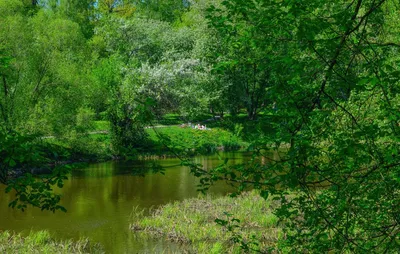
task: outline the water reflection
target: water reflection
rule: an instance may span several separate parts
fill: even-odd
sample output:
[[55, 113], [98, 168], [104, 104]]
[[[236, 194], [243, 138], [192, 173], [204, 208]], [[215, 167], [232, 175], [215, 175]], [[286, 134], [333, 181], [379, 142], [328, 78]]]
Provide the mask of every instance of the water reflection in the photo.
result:
[[[8, 204], [12, 198], [10, 194], [4, 194], [4, 186], [0, 186], [0, 230], [12, 230], [26, 234], [30, 229], [37, 230], [46, 229], [60, 239], [87, 237], [93, 241], [101, 243], [107, 252], [122, 253], [158, 252], [164, 249], [167, 244], [170, 248], [175, 246], [161, 240], [145, 240], [138, 238], [129, 229], [129, 220], [133, 207], [138, 207], [142, 209], [147, 209], [174, 201], [197, 196], [196, 186], [199, 180], [190, 174], [189, 170], [181, 165], [180, 159], [163, 159], [156, 162], [166, 168], [165, 175], [151, 173], [147, 173], [145, 177], [136, 176], [131, 173], [136, 169], [147, 168], [152, 161], [114, 162], [101, 163], [90, 165], [83, 170], [74, 171], [62, 189], [57, 190], [62, 196], [62, 205], [68, 209], [67, 213], [58, 212], [54, 214], [50, 212], [42, 212], [38, 209], [32, 209], [22, 212], [8, 208]], [[240, 163], [248, 159], [251, 155], [244, 153], [223, 153], [219, 155], [194, 157], [195, 162], [203, 164], [205, 169], [217, 166], [222, 163], [225, 158], [229, 158], [231, 164]], [[217, 194], [224, 194], [230, 190], [229, 186], [222, 183], [211, 188], [210, 192]]]

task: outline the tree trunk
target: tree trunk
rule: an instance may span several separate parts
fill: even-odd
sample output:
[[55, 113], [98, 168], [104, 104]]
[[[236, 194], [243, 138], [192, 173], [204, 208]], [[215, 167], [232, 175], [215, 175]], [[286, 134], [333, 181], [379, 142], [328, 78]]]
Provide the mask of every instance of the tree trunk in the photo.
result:
[[256, 120], [257, 115], [256, 111], [257, 113], [257, 107], [255, 107], [252, 105], [247, 108], [248, 119], [251, 120]]

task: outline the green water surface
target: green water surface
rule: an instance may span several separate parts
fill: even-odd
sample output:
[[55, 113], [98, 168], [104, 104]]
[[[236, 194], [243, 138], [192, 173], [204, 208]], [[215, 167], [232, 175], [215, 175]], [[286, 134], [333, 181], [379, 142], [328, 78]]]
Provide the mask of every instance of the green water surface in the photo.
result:
[[[198, 179], [191, 175], [188, 168], [182, 166], [179, 159], [174, 158], [153, 161], [113, 162], [100, 163], [89, 165], [86, 169], [74, 170], [62, 189], [58, 190], [62, 195], [62, 205], [68, 209], [67, 213], [59, 212], [53, 213], [30, 208], [23, 212], [8, 208], [8, 203], [13, 199], [12, 194], [4, 194], [4, 186], [0, 186], [0, 230], [11, 230], [19, 233], [26, 234], [31, 230], [47, 230], [58, 239], [78, 239], [84, 237], [101, 244], [107, 253], [153, 253], [162, 252], [167, 246], [170, 250], [179, 247], [160, 239], [151, 239], [145, 240], [129, 230], [130, 215], [135, 206], [139, 209], [147, 209], [165, 204], [169, 202], [198, 196], [197, 187]], [[249, 153], [236, 152], [234, 153], [221, 153], [217, 155], [194, 157], [195, 162], [203, 164], [204, 168], [214, 167], [222, 163], [224, 158], [228, 158], [230, 163], [241, 163], [250, 157]], [[143, 177], [132, 174], [136, 169], [143, 168], [154, 162], [158, 163], [165, 168], [165, 175], [160, 174], [148, 173]], [[230, 191], [228, 184], [220, 183], [209, 191], [217, 195], [221, 195]]]

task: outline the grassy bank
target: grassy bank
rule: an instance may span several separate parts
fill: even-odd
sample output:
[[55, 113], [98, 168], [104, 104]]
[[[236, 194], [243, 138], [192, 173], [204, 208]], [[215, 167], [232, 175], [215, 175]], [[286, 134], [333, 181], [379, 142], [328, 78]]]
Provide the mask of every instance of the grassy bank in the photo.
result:
[[[134, 158], [142, 158], [165, 157], [174, 156], [178, 153], [190, 156], [198, 154], [210, 154], [220, 150], [232, 151], [249, 146], [238, 135], [222, 128], [214, 128], [206, 130], [201, 130], [193, 129], [189, 127], [183, 128], [174, 125], [166, 126], [157, 126], [157, 128], [145, 128], [148, 135], [148, 140], [138, 148], [131, 150], [126, 150], [122, 154], [117, 152], [113, 149], [110, 134], [110, 127], [108, 121], [96, 121], [92, 130], [85, 132], [80, 132], [72, 131], [63, 137], [51, 136], [30, 136], [21, 138], [13, 137], [17, 142], [9, 141], [10, 147], [6, 149], [10, 151], [15, 151], [16, 155], [9, 155], [13, 158], [19, 156], [18, 160], [13, 159], [10, 163], [10, 174], [14, 176], [20, 175], [24, 172], [30, 172], [36, 174], [50, 173], [55, 166], [67, 164], [79, 166], [79, 163], [107, 161], [115, 159]], [[24, 157], [17, 155], [24, 154]]]
[[161, 152], [166, 150], [167, 146], [177, 152], [209, 153], [212, 153], [218, 150], [237, 150], [247, 145], [247, 143], [243, 142], [239, 137], [226, 130], [220, 128], [216, 128], [209, 130], [201, 130], [193, 129], [189, 127], [183, 128], [176, 126], [170, 126], [162, 128], [155, 128], [147, 129], [150, 139], [154, 145], [152, 148], [153, 151]]
[[6, 253], [10, 254], [13, 253], [17, 254], [22, 253], [104, 253], [98, 245], [93, 245], [87, 240], [71, 241], [73, 240], [63, 241], [57, 241], [53, 239], [47, 231], [31, 232], [28, 236], [24, 237], [18, 234], [14, 234], [7, 231], [3, 231], [5, 232], [0, 232], [0, 253]]
[[[143, 144], [139, 144], [139, 148], [124, 151], [129, 157], [136, 156], [142, 157], [163, 156], [173, 156], [177, 153], [189, 155], [204, 154], [208, 154], [213, 153], [219, 150], [232, 151], [247, 147], [255, 139], [249, 138], [250, 133], [258, 139], [262, 138], [259, 134], [258, 126], [270, 126], [263, 121], [255, 121], [247, 123], [242, 115], [232, 119], [228, 114], [225, 119], [211, 120], [211, 116], [204, 116], [193, 122], [207, 124], [208, 130], [199, 130], [188, 127], [182, 128], [179, 126], [183, 123], [183, 119], [179, 115], [173, 114], [167, 114], [160, 120], [155, 123], [155, 127], [146, 128], [145, 130], [148, 135], [147, 141]], [[100, 120], [98, 121], [93, 121], [90, 128], [85, 131], [72, 131], [66, 134], [62, 137], [58, 136], [44, 136], [37, 139], [31, 145], [32, 151], [36, 151], [51, 164], [82, 162], [92, 162], [105, 161], [120, 158], [124, 158], [124, 154], [121, 154], [113, 149], [110, 131], [110, 124], [108, 121]], [[46, 165], [46, 163], [40, 163], [39, 164]]]
[[[190, 155], [215, 153], [218, 150], [237, 150], [248, 145], [248, 143], [244, 142], [241, 138], [229, 131], [219, 128], [214, 128], [210, 130], [199, 130], [186, 127], [182, 128], [178, 126], [158, 126], [154, 128], [145, 128], [148, 135], [148, 141], [136, 150], [135, 153], [146, 155], [173, 155], [173, 153], [185, 153]], [[99, 129], [108, 127], [106, 123], [100, 122], [97, 129], [85, 135], [72, 135], [67, 138], [61, 139], [46, 139], [45, 142], [53, 147], [52, 151], [56, 151], [57, 155], [64, 160], [69, 160], [66, 158], [85, 158], [92, 159], [96, 161], [107, 160], [112, 159], [114, 155], [112, 147], [109, 129]]]
[[[143, 216], [136, 211], [132, 219], [131, 229], [136, 232], [141, 232], [156, 237], [163, 237], [173, 242], [182, 243], [182, 250], [198, 253], [242, 253], [241, 242], [249, 247], [264, 252], [275, 245], [282, 232], [277, 225], [277, 219], [272, 213], [272, 202], [262, 199], [255, 191], [242, 194], [236, 198], [232, 198], [227, 196], [215, 198], [209, 197], [200, 197], [186, 200], [165, 205], [153, 211], [150, 216]], [[253, 243], [257, 241], [258, 245]]]
[[[145, 128], [149, 139], [143, 144], [139, 144], [139, 147], [130, 155], [131, 151], [126, 151], [130, 156], [135, 154], [146, 156], [160, 155], [163, 156], [173, 155], [171, 150], [177, 153], [185, 153], [189, 155], [200, 154], [207, 154], [212, 153], [218, 150], [237, 150], [244, 147], [248, 147], [251, 143], [258, 142], [268, 143], [275, 132], [274, 126], [280, 121], [278, 118], [267, 115], [260, 114], [257, 120], [249, 121], [246, 114], [240, 114], [233, 116], [226, 114], [223, 119], [219, 117], [214, 118], [210, 115], [204, 115], [190, 121], [194, 124], [205, 124], [212, 130], [199, 130], [190, 128], [181, 128], [180, 125], [189, 122], [185, 118], [176, 114], [166, 114], [161, 118], [154, 122], [155, 127]], [[96, 161], [101, 161], [113, 159], [116, 155], [111, 143], [110, 126], [110, 122], [103, 120], [92, 121], [91, 128], [82, 133], [78, 133], [74, 132], [70, 133], [63, 138], [50, 138], [43, 141], [59, 147], [55, 147], [55, 151], [60, 151], [59, 155], [65, 154], [64, 158], [68, 157], [73, 158], [87, 158]]]

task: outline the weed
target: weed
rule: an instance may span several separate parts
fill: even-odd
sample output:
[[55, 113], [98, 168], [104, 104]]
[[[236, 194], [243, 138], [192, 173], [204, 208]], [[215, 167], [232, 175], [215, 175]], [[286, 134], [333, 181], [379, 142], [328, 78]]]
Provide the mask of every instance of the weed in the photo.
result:
[[15, 234], [8, 231], [3, 231], [5, 232], [0, 232], [0, 253], [7, 253], [11, 254], [24, 253], [103, 253], [101, 247], [97, 244], [91, 244], [89, 240], [83, 239], [76, 241], [69, 240], [67, 241], [57, 241], [52, 238], [48, 231], [41, 231], [35, 232], [31, 231], [28, 236], [24, 237], [19, 234]]
[[[271, 204], [269, 200], [265, 200], [258, 195], [254, 190], [253, 192], [244, 193], [236, 198], [232, 198], [228, 196], [221, 197], [199, 196], [198, 198], [190, 199], [165, 205], [153, 211], [150, 216], [137, 215], [130, 228], [136, 232], [140, 232], [157, 237], [161, 236], [173, 242], [181, 243], [183, 249], [200, 253], [230, 253], [241, 252], [241, 245], [233, 240], [239, 238], [244, 243], [252, 244], [257, 247], [260, 251], [264, 251], [275, 245], [280, 235], [281, 230], [277, 227], [277, 218], [272, 214]], [[261, 239], [257, 244], [253, 244], [254, 239]]]

